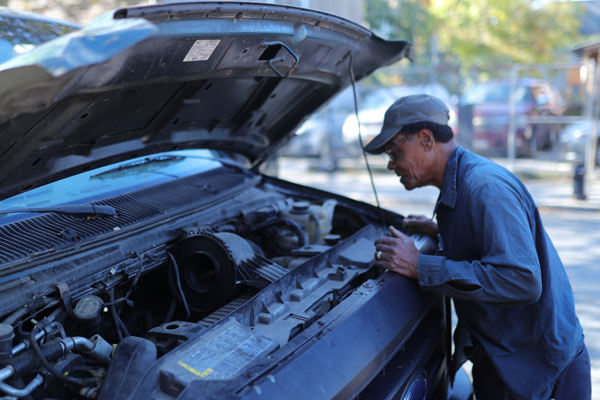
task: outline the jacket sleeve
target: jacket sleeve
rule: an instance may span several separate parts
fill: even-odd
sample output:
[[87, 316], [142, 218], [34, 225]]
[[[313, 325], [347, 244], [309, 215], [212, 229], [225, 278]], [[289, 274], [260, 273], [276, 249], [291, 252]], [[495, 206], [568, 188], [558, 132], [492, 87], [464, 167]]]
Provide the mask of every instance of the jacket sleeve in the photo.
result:
[[538, 300], [542, 289], [540, 264], [535, 244], [535, 232], [533, 212], [535, 206], [530, 199], [520, 188], [501, 182], [486, 182], [473, 189], [470, 193], [468, 214], [471, 222], [465, 221], [465, 229], [473, 229], [474, 247], [480, 250], [481, 258], [473, 261], [452, 260], [440, 255], [431, 256], [421, 255], [418, 262], [419, 282], [423, 290], [438, 292], [458, 300], [478, 301], [505, 306], [516, 306], [529, 304]]

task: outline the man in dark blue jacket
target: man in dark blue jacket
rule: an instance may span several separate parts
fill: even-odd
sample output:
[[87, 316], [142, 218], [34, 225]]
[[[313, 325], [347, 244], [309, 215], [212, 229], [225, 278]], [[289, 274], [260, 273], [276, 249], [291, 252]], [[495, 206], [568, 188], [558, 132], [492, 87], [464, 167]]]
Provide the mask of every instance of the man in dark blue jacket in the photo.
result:
[[425, 218], [406, 218], [405, 230], [418, 230], [440, 238], [440, 250], [433, 256], [421, 255], [410, 238], [394, 228], [390, 227], [391, 237], [382, 237], [376, 241], [376, 257], [378, 265], [418, 281], [422, 290], [437, 292], [453, 298], [460, 327], [468, 332], [473, 345], [465, 348], [466, 356], [473, 361], [474, 392], [479, 400], [494, 399], [591, 399], [591, 387], [589, 357], [584, 344], [582, 329], [575, 314], [573, 294], [565, 269], [550, 239], [544, 230], [538, 209], [523, 183], [510, 172], [493, 162], [461, 148], [454, 140], [452, 130], [448, 127], [449, 111], [440, 99], [426, 95], [414, 95], [399, 99], [387, 111], [381, 133], [364, 148], [371, 154], [387, 153], [390, 159], [388, 168], [396, 173], [407, 190], [429, 185], [438, 187], [441, 192], [434, 212], [438, 224]]

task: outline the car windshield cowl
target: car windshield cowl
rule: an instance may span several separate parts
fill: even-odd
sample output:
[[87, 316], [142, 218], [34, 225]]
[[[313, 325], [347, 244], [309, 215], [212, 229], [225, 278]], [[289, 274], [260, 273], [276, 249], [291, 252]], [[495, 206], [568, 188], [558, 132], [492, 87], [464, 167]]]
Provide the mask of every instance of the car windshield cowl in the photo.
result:
[[188, 176], [223, 167], [243, 169], [233, 160], [226, 158], [221, 158], [212, 151], [200, 149], [157, 154], [153, 157], [139, 158], [113, 164], [100, 168], [84, 172], [0, 201], [0, 225], [25, 218], [30, 211], [7, 213], [1, 210], [46, 209], [68, 205], [89, 204], [95, 204], [113, 196], [174, 181]]

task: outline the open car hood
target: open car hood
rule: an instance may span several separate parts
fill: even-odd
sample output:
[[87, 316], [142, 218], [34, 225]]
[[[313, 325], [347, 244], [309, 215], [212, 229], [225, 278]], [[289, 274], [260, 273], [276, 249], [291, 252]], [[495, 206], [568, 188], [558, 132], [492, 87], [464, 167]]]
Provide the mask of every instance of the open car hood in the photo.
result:
[[295, 129], [312, 113], [351, 83], [350, 64], [358, 81], [379, 67], [412, 55], [412, 46], [406, 41], [385, 41], [358, 25], [328, 14], [285, 6], [227, 2], [223, 3], [184, 3], [120, 9], [105, 15], [83, 29], [47, 43], [0, 66], [0, 199], [85, 171], [128, 159], [176, 149], [203, 148], [227, 151], [245, 156], [253, 167], [257, 166], [293, 137]]

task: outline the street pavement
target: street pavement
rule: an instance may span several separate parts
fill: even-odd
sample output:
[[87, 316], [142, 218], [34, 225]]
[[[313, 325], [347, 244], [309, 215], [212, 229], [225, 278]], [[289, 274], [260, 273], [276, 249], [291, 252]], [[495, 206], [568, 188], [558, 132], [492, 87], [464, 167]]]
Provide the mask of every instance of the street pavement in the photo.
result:
[[[600, 298], [598, 294], [600, 279], [600, 177], [586, 179], [584, 185], [585, 200], [577, 200], [573, 195], [572, 167], [567, 164], [526, 160], [517, 160], [511, 168], [525, 183], [540, 210], [545, 227], [563, 261], [574, 291], [577, 313], [583, 328], [592, 365], [593, 400], [600, 400]], [[361, 160], [356, 160], [339, 171], [330, 173], [319, 171], [317, 160], [284, 158], [279, 160], [279, 178], [329, 191], [372, 204], [376, 204], [368, 173]], [[395, 174], [385, 170], [381, 160], [375, 159], [373, 167], [373, 177], [381, 206], [404, 215], [415, 214], [431, 217], [439, 192], [437, 188], [427, 187], [406, 191]], [[507, 166], [504, 160], [494, 160], [500, 164]]]
[[584, 331], [586, 345], [590, 354], [592, 369], [592, 383], [593, 387], [592, 398], [596, 400], [600, 399], [600, 299], [599, 293], [600, 272], [600, 212], [574, 211], [559, 209], [548, 209], [546, 212], [542, 211], [541, 215], [545, 228], [560, 256], [564, 264], [573, 289], [577, 314]]
[[[526, 184], [539, 209], [556, 209], [578, 211], [600, 212], [600, 172], [596, 172], [597, 176], [593, 179], [589, 178], [584, 179], [583, 192], [586, 196], [586, 200], [577, 200], [574, 195], [574, 183], [572, 177], [572, 166], [566, 163], [538, 162], [531, 160], [516, 160], [513, 170]], [[375, 204], [375, 198], [366, 168], [362, 160], [354, 161], [351, 167], [347, 167], [335, 172], [323, 172], [318, 170], [318, 161], [309, 159], [283, 158], [279, 160], [279, 178], [337, 193], [359, 200]], [[393, 172], [385, 171], [384, 166], [379, 159], [375, 159], [372, 166], [373, 176], [381, 206], [405, 215], [416, 213], [426, 215], [431, 214], [439, 193], [439, 189], [431, 187], [420, 188], [407, 192], [399, 182], [399, 178]], [[507, 166], [504, 160], [494, 160], [502, 165]]]

